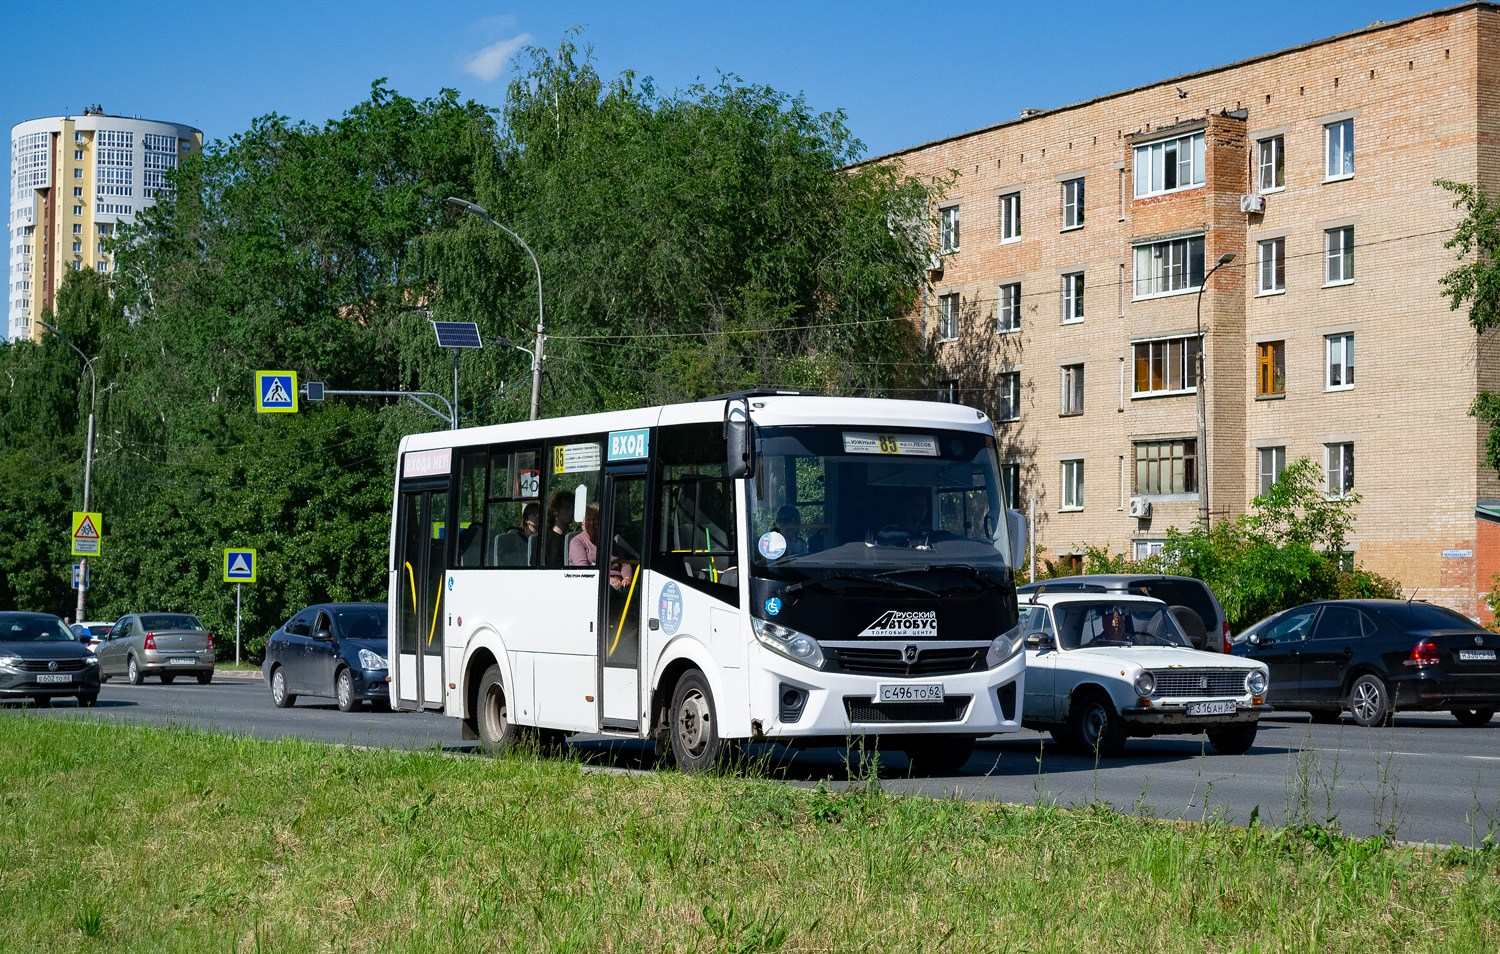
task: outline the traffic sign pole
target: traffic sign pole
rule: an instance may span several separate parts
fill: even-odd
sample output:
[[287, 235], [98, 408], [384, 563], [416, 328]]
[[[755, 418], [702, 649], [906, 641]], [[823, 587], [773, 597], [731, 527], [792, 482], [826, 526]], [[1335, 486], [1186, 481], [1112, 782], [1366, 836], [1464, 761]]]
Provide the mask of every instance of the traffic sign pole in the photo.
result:
[[235, 633], [236, 637], [235, 646], [235, 662], [238, 666], [240, 662], [241, 640], [241, 592], [242, 584], [236, 582], [236, 626]]

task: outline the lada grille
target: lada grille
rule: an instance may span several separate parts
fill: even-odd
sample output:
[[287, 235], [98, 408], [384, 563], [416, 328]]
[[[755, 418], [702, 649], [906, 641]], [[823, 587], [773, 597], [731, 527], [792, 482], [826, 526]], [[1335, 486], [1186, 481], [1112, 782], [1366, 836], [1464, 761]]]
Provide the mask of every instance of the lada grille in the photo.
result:
[[1244, 695], [1247, 691], [1245, 687], [1246, 672], [1236, 670], [1185, 669], [1152, 670], [1156, 687], [1152, 698], [1171, 697], [1219, 697]]
[[909, 663], [904, 659], [904, 647], [824, 647], [827, 664], [824, 671], [863, 675], [888, 676], [938, 676], [983, 671], [987, 644], [973, 647], [918, 648], [918, 654], [915, 660]]
[[18, 667], [21, 671], [30, 672], [74, 672], [82, 670], [85, 664], [82, 659], [65, 659], [56, 661], [56, 669], [50, 668], [51, 660], [22, 660]]
[[956, 722], [962, 720], [972, 697], [968, 695], [948, 695], [941, 703], [881, 703], [872, 701], [869, 696], [844, 696], [844, 705], [850, 723], [925, 723]]

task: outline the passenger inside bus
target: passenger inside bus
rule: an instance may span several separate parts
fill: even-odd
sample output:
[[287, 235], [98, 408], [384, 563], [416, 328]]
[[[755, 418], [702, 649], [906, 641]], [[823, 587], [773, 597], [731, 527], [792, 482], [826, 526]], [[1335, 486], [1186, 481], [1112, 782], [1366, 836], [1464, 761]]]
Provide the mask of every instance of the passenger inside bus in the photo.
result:
[[809, 545], [804, 540], [801, 533], [802, 529], [801, 517], [796, 507], [784, 504], [777, 512], [774, 528], [783, 536], [786, 542], [785, 558], [793, 558], [805, 555], [810, 551]]
[[563, 566], [567, 549], [565, 545], [569, 531], [573, 499], [572, 494], [566, 491], [558, 491], [552, 495], [548, 505], [548, 526], [542, 533], [542, 567], [559, 568]]

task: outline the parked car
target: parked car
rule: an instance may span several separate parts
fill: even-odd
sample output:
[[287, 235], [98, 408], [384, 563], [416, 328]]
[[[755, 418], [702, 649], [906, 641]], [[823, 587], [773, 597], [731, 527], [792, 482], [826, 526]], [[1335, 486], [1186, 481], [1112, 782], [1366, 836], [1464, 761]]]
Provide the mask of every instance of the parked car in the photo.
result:
[[172, 684], [178, 675], [195, 676], [200, 684], [210, 684], [215, 670], [213, 637], [196, 616], [179, 613], [142, 613], [123, 616], [113, 624], [95, 651], [99, 659], [101, 678], [105, 681], [114, 676], [122, 676], [133, 685], [140, 685], [148, 675], [158, 676], [163, 684]]
[[97, 621], [76, 623], [70, 626], [71, 631], [77, 636], [78, 640], [92, 650], [102, 641], [102, 637], [108, 632], [112, 624], [106, 621]]
[[334, 697], [341, 711], [350, 712], [367, 700], [376, 705], [389, 705], [389, 668], [387, 658], [387, 605], [376, 603], [329, 603], [310, 606], [298, 612], [268, 638], [262, 670], [276, 707], [292, 707], [299, 695]]
[[1047, 729], [1064, 748], [1083, 754], [1118, 755], [1129, 736], [1205, 733], [1216, 753], [1242, 754], [1254, 744], [1260, 715], [1267, 711], [1268, 670], [1262, 663], [1221, 655], [1212, 660], [1190, 646], [1167, 602], [1128, 594], [1088, 592], [1045, 592], [1029, 596], [1020, 605], [1026, 656], [1023, 725], [1038, 730]]
[[100, 687], [99, 663], [96, 657], [84, 647], [61, 619], [50, 614], [22, 612], [0, 612], [0, 698], [30, 697], [37, 706], [49, 706], [54, 698], [61, 696], [75, 696], [80, 706], [94, 706]]
[[1205, 582], [1192, 577], [1145, 574], [1085, 574], [1044, 580], [1019, 586], [1018, 592], [1023, 600], [1030, 594], [1041, 592], [1102, 592], [1140, 595], [1160, 599], [1171, 606], [1173, 614], [1194, 648], [1210, 652], [1229, 652], [1230, 632], [1227, 618], [1218, 600]]
[[1335, 600], [1307, 603], [1268, 617], [1235, 637], [1233, 652], [1268, 665], [1279, 708], [1307, 709], [1315, 722], [1334, 722], [1346, 708], [1360, 726], [1381, 725], [1397, 710], [1448, 710], [1466, 727], [1488, 724], [1500, 702], [1500, 637], [1460, 614], [1440, 606], [1412, 600]]

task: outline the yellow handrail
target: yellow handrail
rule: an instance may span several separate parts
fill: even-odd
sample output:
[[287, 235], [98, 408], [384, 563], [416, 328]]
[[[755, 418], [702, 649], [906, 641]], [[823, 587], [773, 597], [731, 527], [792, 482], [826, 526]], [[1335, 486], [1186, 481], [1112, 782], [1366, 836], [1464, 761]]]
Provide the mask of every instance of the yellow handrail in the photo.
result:
[[636, 565], [624, 609], [623, 608], [613, 641], [606, 656], [612, 656], [620, 640], [625, 620], [628, 614], [640, 573], [640, 566]]

